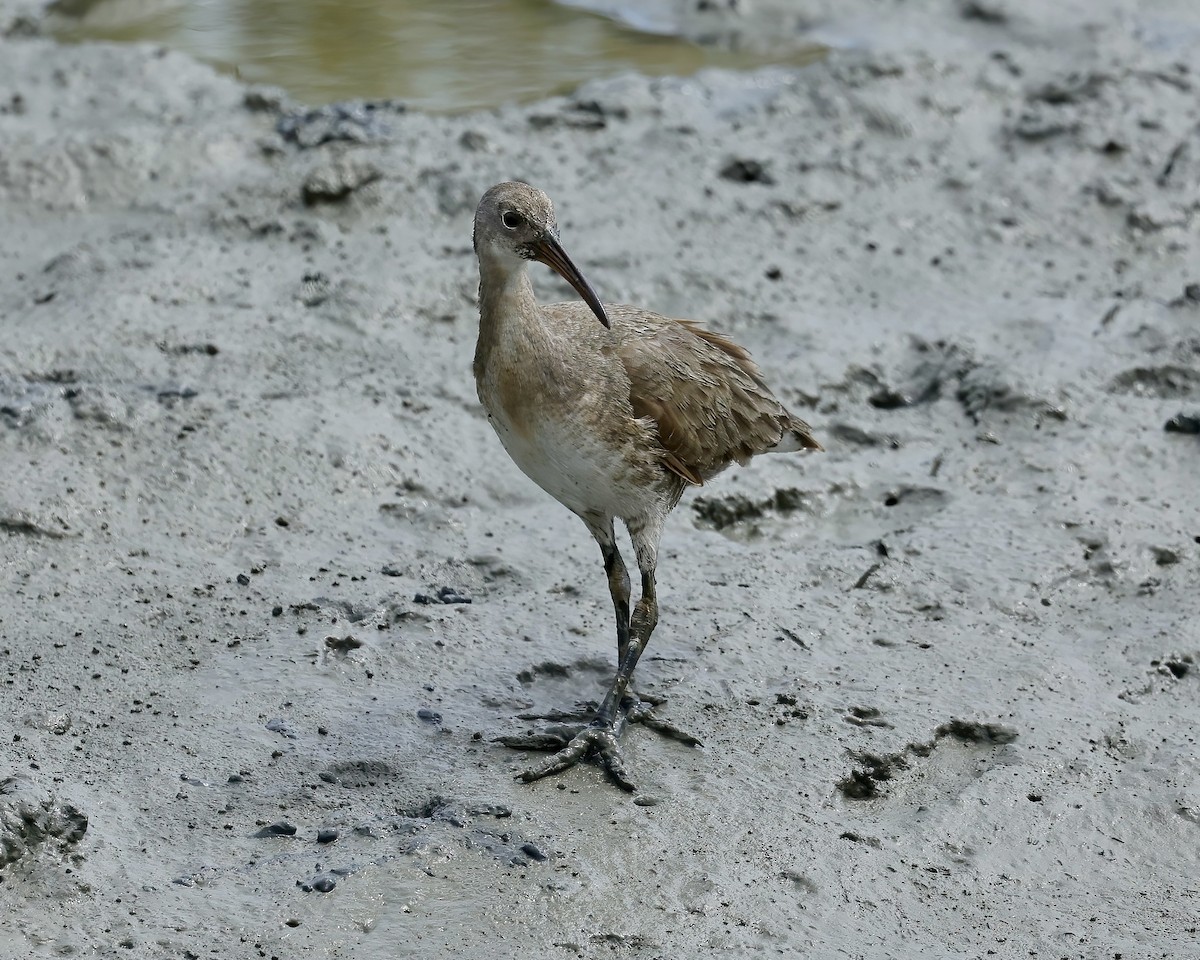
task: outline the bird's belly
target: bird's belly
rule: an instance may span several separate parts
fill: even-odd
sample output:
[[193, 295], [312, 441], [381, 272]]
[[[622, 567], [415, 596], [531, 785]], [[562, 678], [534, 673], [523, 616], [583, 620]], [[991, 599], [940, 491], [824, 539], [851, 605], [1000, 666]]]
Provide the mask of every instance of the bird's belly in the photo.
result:
[[491, 416], [492, 424], [510, 457], [526, 475], [567, 508], [577, 513], [598, 512], [610, 516], [626, 517], [640, 514], [657, 492], [646, 488], [644, 481], [640, 483], [636, 467], [628, 462], [622, 451], [579, 425], [552, 418], [535, 418], [516, 429], [501, 412]]

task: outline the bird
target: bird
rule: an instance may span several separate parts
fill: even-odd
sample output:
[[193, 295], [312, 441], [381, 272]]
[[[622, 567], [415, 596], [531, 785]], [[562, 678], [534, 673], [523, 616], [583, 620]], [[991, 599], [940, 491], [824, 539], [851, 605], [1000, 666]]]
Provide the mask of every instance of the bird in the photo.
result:
[[[732, 464], [744, 464], [760, 453], [822, 450], [808, 423], [789, 412], [770, 390], [749, 353], [739, 344], [693, 320], [673, 319], [632, 305], [603, 303], [562, 246], [551, 198], [523, 181], [497, 183], [483, 194], [474, 216], [473, 243], [479, 266], [479, 328], [473, 366], [479, 400], [504, 448], [521, 471], [582, 521], [600, 549], [616, 621], [617, 669], [611, 685], [589, 721], [548, 738], [501, 737], [510, 746], [554, 750], [553, 755], [524, 770], [517, 778], [529, 783], [564, 771], [587, 758], [594, 758], [620, 788], [635, 789], [619, 740], [628, 723], [641, 723], [693, 746], [701, 742], [655, 714], [659, 702], [640, 698], [630, 688], [633, 673], [658, 623], [657, 566], [663, 525], [688, 488], [700, 486]], [[532, 260], [550, 267], [575, 289], [582, 301], [541, 304], [536, 298], [527, 269]], [[640, 577], [640, 597], [632, 607], [630, 576], [615, 539], [615, 520], [627, 527]]]

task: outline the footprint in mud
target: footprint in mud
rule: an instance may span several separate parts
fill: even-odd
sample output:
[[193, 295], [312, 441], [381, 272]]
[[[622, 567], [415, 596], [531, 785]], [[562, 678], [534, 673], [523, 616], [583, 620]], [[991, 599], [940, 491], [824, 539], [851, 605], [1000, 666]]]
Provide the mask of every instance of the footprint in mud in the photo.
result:
[[43, 850], [53, 850], [63, 856], [76, 856], [72, 851], [87, 832], [89, 817], [72, 804], [42, 790], [32, 782], [20, 777], [11, 777], [0, 781], [0, 870], [25, 858], [36, 858]]
[[606, 661], [597, 657], [584, 657], [576, 660], [570, 665], [549, 661], [545, 661], [517, 672], [517, 680], [523, 685], [529, 685], [540, 679], [570, 679], [575, 672], [586, 672], [603, 675], [610, 674], [614, 668]]
[[796, 488], [779, 489], [768, 497], [756, 500], [737, 494], [721, 497], [698, 497], [692, 504], [697, 526], [714, 530], [738, 541], [753, 539], [789, 528], [796, 513], [805, 515], [798, 522], [809, 528], [822, 527], [841, 545], [860, 545], [873, 543], [891, 534], [911, 528], [946, 508], [950, 499], [946, 491], [933, 487], [909, 485], [861, 487], [835, 484], [824, 491], [801, 490]]
[[[884, 785], [912, 767], [913, 759], [929, 759], [945, 739], [980, 748], [1008, 745], [1017, 739], [1019, 733], [1005, 725], [953, 719], [936, 727], [933, 739], [924, 743], [909, 743], [901, 750], [887, 754], [878, 754], [867, 751], [852, 751], [851, 755], [858, 765], [836, 785], [847, 799], [856, 800], [874, 799], [885, 795]], [[964, 785], [979, 777], [979, 756], [954, 758], [960, 762], [946, 760], [939, 771]], [[939, 794], [946, 794], [948, 790], [938, 789]]]
[[1193, 672], [1199, 657], [1191, 653], [1172, 652], [1150, 661], [1151, 669], [1143, 682], [1135, 686], [1127, 687], [1118, 694], [1118, 698], [1129, 703], [1137, 703], [1147, 696], [1158, 694], [1178, 694], [1183, 691], [1179, 684], [1190, 676], [1194, 676]]

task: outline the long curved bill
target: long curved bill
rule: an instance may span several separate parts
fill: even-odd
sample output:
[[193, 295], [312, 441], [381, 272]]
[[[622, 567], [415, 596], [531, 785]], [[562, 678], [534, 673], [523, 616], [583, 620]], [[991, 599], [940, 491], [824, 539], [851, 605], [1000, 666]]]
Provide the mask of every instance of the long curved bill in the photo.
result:
[[566, 253], [557, 239], [548, 232], [531, 246], [536, 260], [552, 268], [576, 290], [605, 328], [611, 328], [611, 324], [601, 303], [594, 290]]

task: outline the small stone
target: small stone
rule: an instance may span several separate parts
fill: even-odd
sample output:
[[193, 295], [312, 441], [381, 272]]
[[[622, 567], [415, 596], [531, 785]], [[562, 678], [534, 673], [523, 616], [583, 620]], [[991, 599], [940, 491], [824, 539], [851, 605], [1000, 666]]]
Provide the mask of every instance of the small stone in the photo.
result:
[[479, 803], [467, 807], [465, 812], [476, 816], [483, 815], [492, 816], [500, 819], [512, 816], [512, 809], [508, 805], [502, 804]]
[[302, 200], [308, 206], [324, 203], [335, 203], [343, 201], [356, 191], [382, 178], [383, 172], [373, 164], [342, 159], [321, 165], [309, 173], [302, 187]]
[[1164, 547], [1152, 546], [1150, 549], [1156, 564], [1160, 566], [1168, 566], [1176, 564], [1180, 561], [1180, 556], [1178, 552], [1172, 549]]
[[236, 578], [237, 583], [242, 586], [247, 586], [250, 582], [249, 576], [243, 573], [239, 573]]
[[635, 805], [645, 807], [650, 807], [658, 805], [661, 801], [657, 796], [646, 794], [640, 794], [634, 797], [633, 801]]
[[548, 859], [548, 855], [537, 846], [530, 842], [526, 842], [519, 849], [533, 860], [539, 862], [543, 862]]
[[475, 152], [481, 152], [486, 151], [489, 147], [489, 141], [486, 135], [479, 131], [467, 130], [462, 133], [459, 139], [460, 145], [465, 149]]
[[1189, 415], [1180, 413], [1166, 422], [1164, 426], [1164, 431], [1191, 435], [1200, 435], [1200, 415]]
[[273, 617], [278, 617], [282, 615], [283, 611], [283, 606], [277, 605], [273, 607], [271, 612]]
[[294, 836], [297, 832], [296, 826], [286, 821], [279, 821], [262, 828], [254, 836], [261, 837], [284, 836]]
[[317, 844], [327, 844], [335, 842], [339, 837], [339, 831], [333, 828], [323, 828], [318, 830], [317, 839]]
[[965, 19], [974, 20], [993, 25], [1000, 25], [1006, 23], [1011, 15], [1004, 4], [995, 0], [960, 0], [960, 15]]
[[278, 733], [289, 739], [298, 739], [298, 735], [280, 718], [275, 718], [265, 723], [266, 729], [272, 732]]
[[297, 297], [300, 302], [307, 307], [317, 307], [329, 299], [333, 292], [333, 282], [328, 276], [319, 271], [309, 271], [302, 277]]
[[444, 586], [439, 588], [437, 596], [439, 601], [444, 604], [469, 604], [473, 602], [471, 597], [464, 592], [452, 587]]
[[756, 183], [764, 185], [773, 185], [775, 181], [764, 162], [758, 160], [741, 158], [735, 158], [728, 161], [720, 171], [720, 176], [724, 179], [738, 183]]
[[442, 723], [442, 716], [439, 712], [426, 708], [420, 708], [417, 712], [418, 719], [431, 724], [438, 724]]

